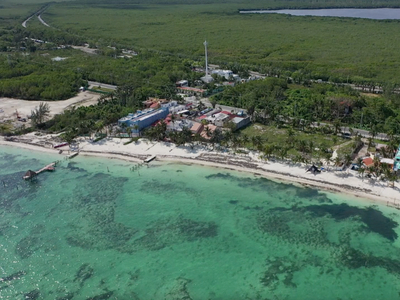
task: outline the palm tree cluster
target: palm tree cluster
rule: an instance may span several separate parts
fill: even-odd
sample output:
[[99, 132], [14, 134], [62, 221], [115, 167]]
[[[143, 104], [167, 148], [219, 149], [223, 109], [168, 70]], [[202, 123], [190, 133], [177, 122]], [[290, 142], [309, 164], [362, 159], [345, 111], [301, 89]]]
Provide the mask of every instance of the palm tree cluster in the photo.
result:
[[359, 174], [364, 178], [364, 174], [367, 173], [367, 176], [370, 177], [379, 178], [391, 182], [391, 186], [394, 187], [395, 182], [398, 180], [398, 176], [389, 165], [385, 163], [381, 163], [379, 157], [375, 156], [373, 161], [373, 165], [369, 166], [368, 167], [364, 166], [358, 169]]
[[42, 102], [41, 102], [38, 107], [31, 111], [31, 119], [32, 125], [36, 127], [37, 126], [43, 123], [49, 115], [50, 113], [50, 108], [48, 103]]

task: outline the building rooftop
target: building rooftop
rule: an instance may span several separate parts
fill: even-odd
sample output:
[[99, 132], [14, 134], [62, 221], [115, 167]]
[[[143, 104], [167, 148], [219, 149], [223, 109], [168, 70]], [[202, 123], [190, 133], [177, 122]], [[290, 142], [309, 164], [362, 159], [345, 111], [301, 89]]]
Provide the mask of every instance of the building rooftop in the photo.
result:
[[190, 91], [202, 93], [206, 92], [206, 90], [202, 89], [195, 88], [191, 87], [178, 87], [178, 89]]
[[365, 158], [363, 159], [363, 163], [364, 163], [366, 167], [369, 167], [373, 165], [374, 163], [373, 159], [370, 157]]

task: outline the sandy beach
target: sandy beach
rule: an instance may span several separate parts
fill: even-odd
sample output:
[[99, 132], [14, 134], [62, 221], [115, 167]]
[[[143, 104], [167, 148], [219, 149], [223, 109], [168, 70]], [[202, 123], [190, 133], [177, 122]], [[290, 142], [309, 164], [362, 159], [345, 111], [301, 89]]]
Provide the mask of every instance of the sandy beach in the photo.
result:
[[[394, 189], [387, 182], [376, 179], [361, 178], [356, 171], [329, 171], [325, 171], [315, 175], [306, 171], [307, 166], [293, 163], [260, 159], [259, 154], [253, 151], [247, 154], [236, 154], [228, 151], [224, 152], [216, 151], [201, 145], [176, 147], [175, 143], [153, 142], [144, 139], [125, 145], [127, 139], [107, 138], [95, 143], [88, 139], [80, 138], [78, 142], [81, 155], [111, 158], [137, 162], [142, 162], [146, 158], [155, 155], [157, 161], [166, 161], [215, 167], [246, 172], [271, 179], [295, 183], [305, 186], [314, 187], [323, 190], [332, 192], [343, 193], [371, 201], [371, 203], [378, 202], [385, 205], [400, 208], [400, 190], [396, 182]], [[43, 151], [55, 154], [62, 150], [61, 158], [69, 153], [69, 146], [56, 149], [51, 147], [57, 143], [54, 135], [44, 135], [38, 136], [33, 133], [22, 136], [16, 137], [11, 141], [1, 137], [0, 144], [15, 147], [20, 147], [37, 151]]]

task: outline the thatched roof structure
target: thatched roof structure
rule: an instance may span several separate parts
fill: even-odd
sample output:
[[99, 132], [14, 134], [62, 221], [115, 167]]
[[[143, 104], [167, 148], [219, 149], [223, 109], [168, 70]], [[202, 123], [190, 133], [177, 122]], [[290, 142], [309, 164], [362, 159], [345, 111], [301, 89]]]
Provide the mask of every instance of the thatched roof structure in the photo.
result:
[[31, 170], [28, 170], [23, 177], [25, 179], [30, 179], [38, 175], [37, 174], [37, 173]]

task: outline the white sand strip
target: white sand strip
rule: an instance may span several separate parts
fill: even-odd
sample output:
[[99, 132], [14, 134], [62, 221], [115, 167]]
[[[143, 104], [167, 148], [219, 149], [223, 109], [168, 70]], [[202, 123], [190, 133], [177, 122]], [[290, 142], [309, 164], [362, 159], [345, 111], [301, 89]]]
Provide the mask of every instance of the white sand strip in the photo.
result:
[[[320, 189], [349, 195], [400, 208], [400, 191], [396, 183], [394, 188], [390, 187], [387, 182], [358, 177], [357, 172], [325, 172], [315, 175], [305, 172], [306, 166], [296, 165], [287, 163], [266, 161], [260, 160], [255, 152], [248, 155], [234, 155], [230, 153], [213, 152], [202, 146], [185, 146], [177, 147], [173, 144], [160, 142], [149, 142], [144, 140], [134, 143], [123, 145], [127, 140], [115, 138], [102, 140], [96, 143], [81, 138], [79, 141], [80, 155], [105, 157], [137, 162], [143, 162], [143, 159], [153, 155], [158, 156], [156, 160], [195, 164], [253, 173], [257, 175], [276, 180], [296, 183], [306, 186], [316, 187]], [[59, 150], [50, 148], [51, 135], [37, 137], [33, 134], [17, 137], [17, 141], [9, 142], [0, 137], [0, 145], [4, 145], [48, 152], [57, 154]], [[63, 156], [68, 152], [64, 151]]]

